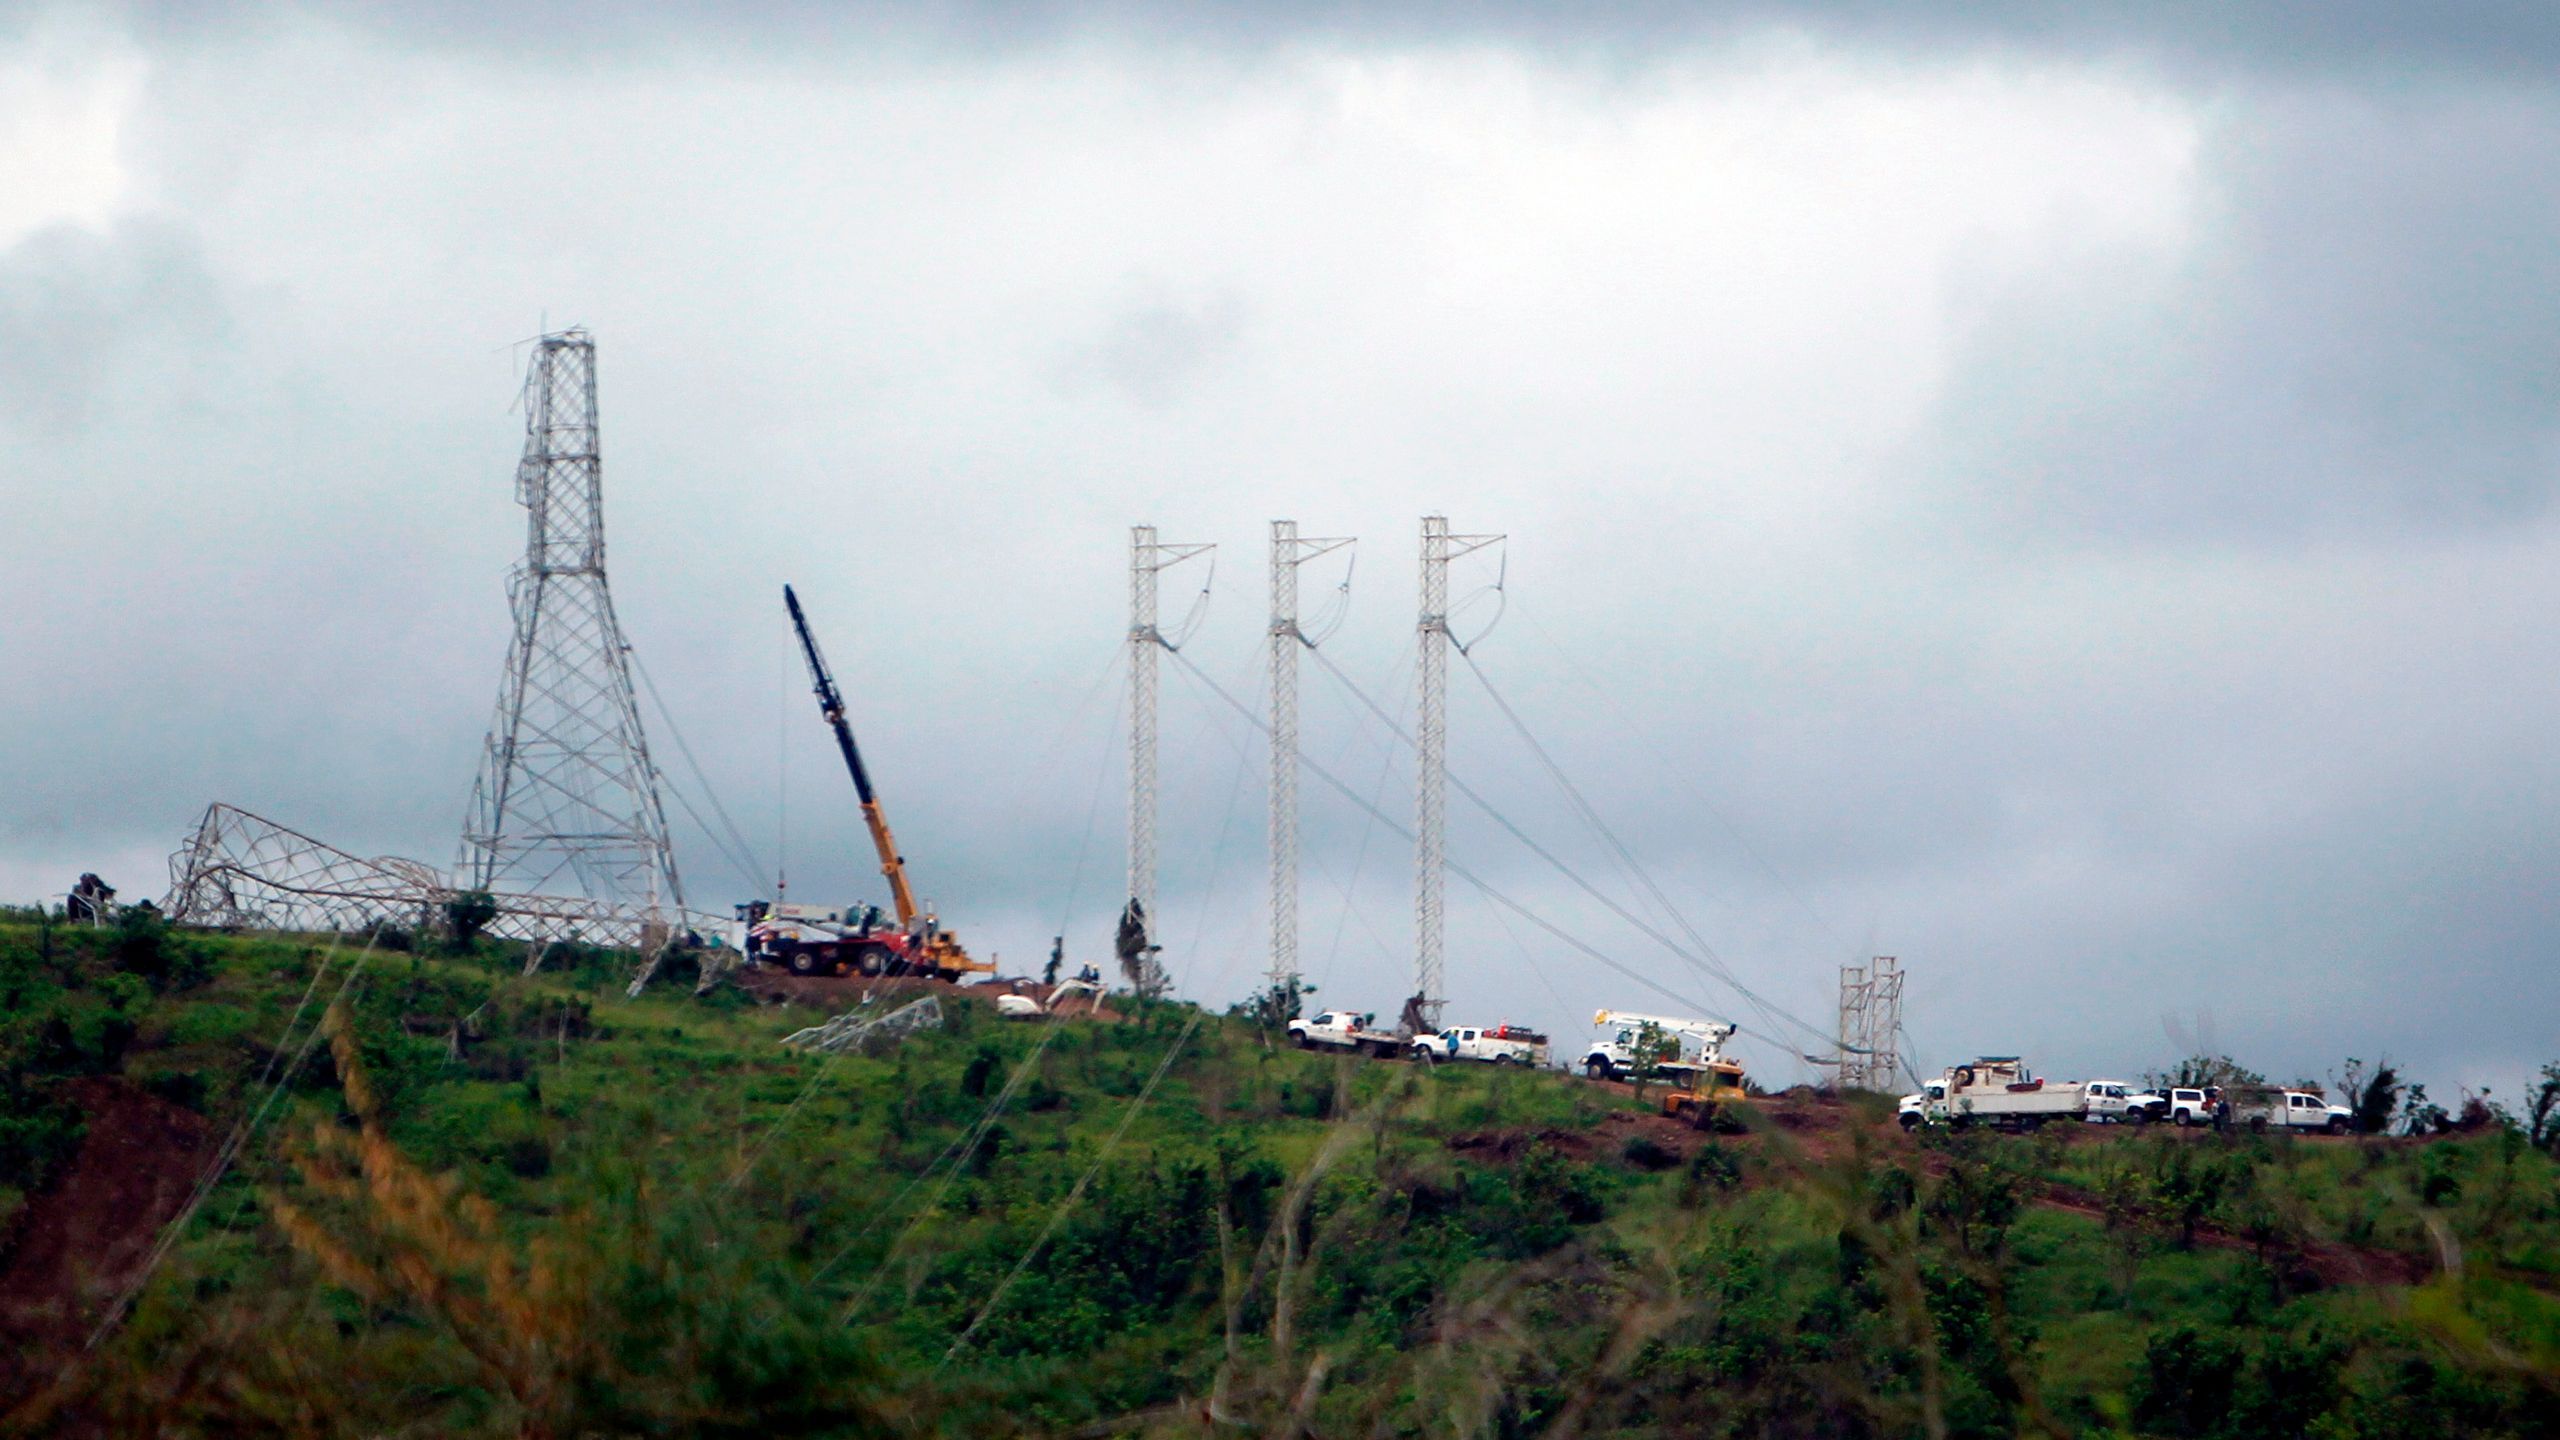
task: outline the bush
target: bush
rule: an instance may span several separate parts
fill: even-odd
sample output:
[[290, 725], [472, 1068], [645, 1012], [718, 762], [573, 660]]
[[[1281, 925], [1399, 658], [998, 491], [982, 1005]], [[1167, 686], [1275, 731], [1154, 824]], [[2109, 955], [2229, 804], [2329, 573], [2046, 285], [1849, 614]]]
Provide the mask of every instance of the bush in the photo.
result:
[[1681, 1162], [1678, 1156], [1649, 1137], [1639, 1134], [1628, 1139], [1622, 1148], [1622, 1158], [1630, 1165], [1647, 1172], [1656, 1172], [1674, 1167]]
[[37, 1191], [77, 1149], [86, 1127], [76, 1107], [35, 1086], [23, 1076], [12, 1076], [0, 1082], [0, 1181], [31, 1193]]
[[2135, 1421], [2145, 1430], [2172, 1436], [2207, 1436], [2216, 1433], [2231, 1411], [2233, 1393], [2242, 1357], [2241, 1346], [2227, 1332], [2181, 1324], [2152, 1335], [2146, 1346], [2143, 1367], [2136, 1378], [2133, 1393]]
[[1737, 1188], [1743, 1179], [1740, 1157], [1718, 1141], [1709, 1140], [1692, 1153], [1684, 1174], [1680, 1194], [1681, 1204], [1693, 1208], [1709, 1197]]

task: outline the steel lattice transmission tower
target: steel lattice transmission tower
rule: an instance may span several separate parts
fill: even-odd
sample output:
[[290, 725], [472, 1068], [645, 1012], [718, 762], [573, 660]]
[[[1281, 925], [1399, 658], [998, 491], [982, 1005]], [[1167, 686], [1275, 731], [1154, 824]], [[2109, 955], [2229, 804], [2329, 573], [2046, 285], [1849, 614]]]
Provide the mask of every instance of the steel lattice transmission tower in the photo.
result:
[[1270, 763], [1268, 843], [1270, 870], [1271, 947], [1268, 981], [1275, 993], [1298, 976], [1298, 671], [1299, 648], [1316, 644], [1300, 627], [1298, 608], [1298, 566], [1305, 561], [1353, 545], [1350, 538], [1300, 538], [1295, 521], [1271, 521], [1271, 614], [1269, 626]]
[[1445, 517], [1428, 515], [1421, 520], [1420, 603], [1417, 636], [1417, 770], [1415, 840], [1416, 924], [1415, 994], [1407, 1001], [1403, 1026], [1437, 1029], [1445, 997], [1442, 948], [1445, 847], [1445, 691], [1448, 632], [1448, 571], [1451, 560], [1501, 542], [1501, 535], [1452, 535]]
[[1131, 529], [1129, 654], [1130, 678], [1128, 901], [1121, 916], [1117, 948], [1123, 967], [1142, 991], [1161, 990], [1164, 980], [1153, 937], [1156, 922], [1158, 650], [1172, 648], [1158, 627], [1158, 575], [1165, 569], [1214, 550], [1213, 544], [1160, 544], [1155, 526], [1138, 524]]
[[1877, 956], [1866, 966], [1842, 966], [1838, 1033], [1842, 1049], [1838, 1063], [1840, 1088], [1879, 1091], [1894, 1089], [1901, 1064], [1898, 1049], [1904, 976], [1895, 957]]
[[514, 635], [462, 838], [461, 878], [472, 890], [544, 893], [570, 885], [589, 898], [664, 913], [683, 903], [656, 773], [650, 759], [620, 629], [608, 590], [602, 506], [594, 341], [584, 330], [542, 336], [522, 394], [528, 439], [517, 473], [517, 498], [528, 510], [527, 554], [509, 578]]

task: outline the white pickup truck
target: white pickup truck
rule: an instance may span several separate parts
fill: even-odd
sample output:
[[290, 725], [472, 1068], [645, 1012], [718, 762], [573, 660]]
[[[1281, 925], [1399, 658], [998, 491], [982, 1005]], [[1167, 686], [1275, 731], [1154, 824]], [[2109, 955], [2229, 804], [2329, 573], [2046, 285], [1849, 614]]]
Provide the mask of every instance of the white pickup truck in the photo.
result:
[[1292, 1019], [1286, 1028], [1292, 1039], [1301, 1049], [1324, 1048], [1354, 1050], [1391, 1059], [1401, 1053], [1401, 1045], [1395, 1031], [1374, 1029], [1375, 1013], [1355, 1013], [1328, 1010], [1311, 1018]]
[[2227, 1124], [2256, 1131], [2279, 1129], [2346, 1135], [2355, 1127], [2353, 1113], [2345, 1107], [2329, 1103], [2322, 1094], [2308, 1091], [2256, 1086], [2238, 1086], [2226, 1091]]
[[2094, 1079], [2084, 1084], [2087, 1099], [2084, 1117], [2090, 1123], [2140, 1124], [2166, 1118], [2169, 1102], [2165, 1097], [2138, 1089], [2124, 1082]]
[[1948, 1068], [1939, 1078], [1926, 1083], [1922, 1092], [1901, 1098], [1897, 1120], [1907, 1131], [1928, 1122], [1960, 1127], [1975, 1123], [2031, 1131], [2049, 1120], [2085, 1118], [2089, 1105], [2085, 1084], [2050, 1082], [2032, 1077], [2019, 1056], [1991, 1056]]
[[1549, 1058], [1549, 1038], [1522, 1027], [1505, 1025], [1496, 1027], [1456, 1027], [1433, 1034], [1418, 1035], [1411, 1041], [1410, 1051], [1415, 1060], [1471, 1060], [1499, 1064], [1517, 1064], [1542, 1068]]

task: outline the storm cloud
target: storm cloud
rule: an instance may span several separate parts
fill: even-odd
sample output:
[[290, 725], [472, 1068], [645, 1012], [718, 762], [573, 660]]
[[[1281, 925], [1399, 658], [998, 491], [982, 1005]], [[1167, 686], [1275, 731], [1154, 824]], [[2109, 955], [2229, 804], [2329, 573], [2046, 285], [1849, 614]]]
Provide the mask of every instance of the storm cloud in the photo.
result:
[[[1745, 1023], [1755, 1066], [1788, 1079], [1845, 960], [1900, 954], [1923, 1058], [2015, 1048], [2059, 1072], [2133, 1072], [2207, 1042], [2290, 1078], [2386, 1050], [2431, 1084], [2513, 1084], [2560, 1048], [2555, 613], [2560, 24], [2539, 8], [2267, 7], [1621, 7], [783, 7], [736, 20], [693, 6], [131, 7], [26, 11], [0, 39], [0, 888], [29, 899], [94, 868], [138, 895], [204, 803], [227, 799], [360, 851], [450, 860], [505, 641], [520, 342], [548, 324], [597, 332], [616, 596], [637, 651], [704, 774], [658, 746], [678, 789], [719, 794], [760, 853], [750, 876], [680, 825], [693, 898], [858, 893], [871, 867], [779, 619], [785, 579], [810, 602], [924, 886], [974, 941], [1028, 967], [1056, 933], [1097, 954], [1120, 895], [1117, 654], [1129, 523], [1221, 545], [1203, 618], [1166, 675], [1165, 929], [1193, 995], [1223, 1004], [1260, 973], [1261, 745], [1188, 670], [1254, 703], [1267, 519], [1362, 537], [1330, 658], [1383, 706], [1409, 705], [1415, 517], [1510, 537], [1458, 580], [1482, 671], [1759, 1002], [1669, 956], [1459, 801], [1452, 856], [1638, 973]], [[1310, 777], [1304, 951], [1326, 999], [1389, 1011], [1406, 990], [1409, 857], [1397, 838]], [[1453, 885], [1450, 982], [1458, 1010], [1579, 1033], [1589, 1009], [1660, 1001]], [[1452, 671], [1454, 764], [1511, 819], [1629, 908], [1650, 907], [1461, 663]], [[1308, 755], [1393, 815], [1409, 805], [1405, 762], [1361, 704], [1315, 664], [1305, 679]], [[1168, 577], [1167, 612], [1186, 611], [1208, 565]]]

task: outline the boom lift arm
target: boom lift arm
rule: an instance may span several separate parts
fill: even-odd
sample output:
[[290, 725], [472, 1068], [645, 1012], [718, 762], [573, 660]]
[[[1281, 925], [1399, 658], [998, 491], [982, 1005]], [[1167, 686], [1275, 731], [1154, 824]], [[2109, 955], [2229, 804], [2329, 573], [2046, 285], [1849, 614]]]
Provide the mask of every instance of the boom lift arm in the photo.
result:
[[1595, 1014], [1594, 1027], [1614, 1025], [1640, 1027], [1649, 1024], [1664, 1032], [1695, 1041], [1699, 1045], [1703, 1061], [1712, 1063], [1723, 1060], [1722, 1045], [1737, 1032], [1738, 1027], [1726, 1022], [1688, 1017], [1675, 1017], [1604, 1009]]
[[899, 928], [913, 931], [919, 913], [902, 859], [848, 723], [841, 693], [822, 656], [793, 589], [785, 585], [786, 604], [812, 678], [814, 691], [856, 788], [862, 813], [878, 854], [881, 872], [888, 882]]

